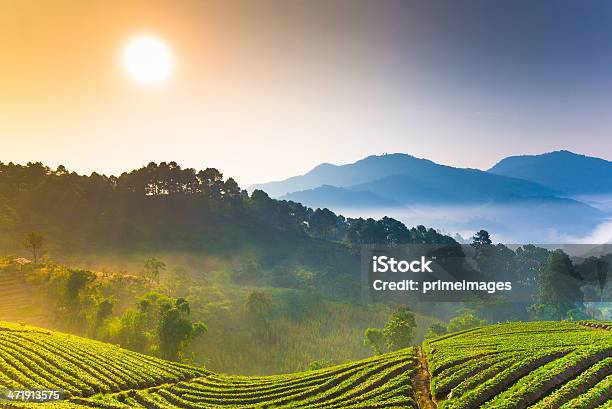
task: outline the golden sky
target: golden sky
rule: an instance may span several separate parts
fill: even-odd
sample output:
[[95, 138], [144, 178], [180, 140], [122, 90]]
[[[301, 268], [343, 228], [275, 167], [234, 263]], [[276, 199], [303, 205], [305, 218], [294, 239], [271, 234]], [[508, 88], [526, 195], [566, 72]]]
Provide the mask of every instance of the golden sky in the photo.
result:
[[[558, 106], [559, 93], [574, 91], [556, 87], [547, 101], [533, 95], [534, 85], [517, 66], [508, 65], [499, 77], [486, 76], [488, 65], [474, 67], [460, 56], [480, 56], [500, 49], [495, 45], [468, 42], [472, 25], [448, 20], [458, 13], [444, 13], [419, 6], [414, 2], [389, 1], [205, 0], [144, 1], [126, 0], [0, 0], [0, 162], [42, 161], [52, 166], [63, 164], [80, 172], [120, 173], [151, 161], [175, 160], [185, 166], [200, 168], [213, 166], [245, 185], [300, 174], [322, 162], [342, 163], [385, 152], [404, 152], [459, 166], [487, 167], [508, 154], [535, 153], [562, 148], [609, 158], [612, 149], [606, 140], [610, 123]], [[155, 36], [169, 45], [177, 63], [168, 81], [156, 87], [144, 87], [129, 78], [121, 64], [120, 53], [127, 41], [140, 33]], [[578, 132], [590, 134], [589, 139], [576, 139]], [[478, 143], [466, 143], [466, 138], [474, 138]], [[604, 107], [599, 98], [595, 107]], [[525, 55], [518, 47], [515, 55]]]

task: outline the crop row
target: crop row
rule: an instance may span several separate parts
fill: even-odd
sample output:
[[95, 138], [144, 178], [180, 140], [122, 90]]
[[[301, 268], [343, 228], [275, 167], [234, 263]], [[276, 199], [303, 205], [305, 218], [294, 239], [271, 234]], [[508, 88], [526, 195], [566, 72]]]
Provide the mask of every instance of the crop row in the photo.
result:
[[110, 393], [133, 388], [146, 388], [164, 383], [180, 381], [209, 373], [202, 369], [162, 360], [122, 349], [116, 346], [58, 333], [37, 331], [23, 330], [18, 326], [2, 323], [0, 334], [0, 387], [13, 388], [60, 389], [69, 397], [90, 396], [96, 393]]
[[225, 376], [212, 374], [188, 381], [141, 390], [131, 390], [112, 395], [96, 396], [85, 399], [80, 398], [72, 401], [85, 405], [104, 409], [133, 408], [185, 408], [190, 409], [230, 407], [325, 408], [333, 409], [348, 408], [404, 408], [415, 407], [410, 377], [417, 364], [413, 351], [409, 350], [322, 370], [288, 375], [250, 378]]
[[593, 402], [608, 402], [610, 390], [605, 382], [612, 369], [612, 333], [567, 322], [559, 323], [545, 322], [541, 323], [516, 323], [500, 324], [476, 329], [462, 333], [438, 338], [425, 343], [424, 348], [428, 357], [433, 378], [431, 384], [432, 394], [438, 399], [440, 407], [468, 409], [479, 408], [504, 408], [531, 407], [539, 409], [571, 405], [575, 400]]
[[[61, 389], [68, 399], [64, 401], [39, 405], [45, 409], [73, 409], [85, 407], [107, 409], [150, 408], [237, 408], [242, 407], [275, 408], [379, 408], [383, 409], [415, 407], [410, 378], [417, 366], [417, 359], [412, 349], [397, 352], [319, 370], [292, 374], [262, 377], [249, 377], [215, 374], [200, 368], [167, 361], [125, 350], [113, 345], [30, 327], [0, 323], [0, 388]], [[3, 401], [0, 407], [14, 409], [31, 408], [32, 404]]]

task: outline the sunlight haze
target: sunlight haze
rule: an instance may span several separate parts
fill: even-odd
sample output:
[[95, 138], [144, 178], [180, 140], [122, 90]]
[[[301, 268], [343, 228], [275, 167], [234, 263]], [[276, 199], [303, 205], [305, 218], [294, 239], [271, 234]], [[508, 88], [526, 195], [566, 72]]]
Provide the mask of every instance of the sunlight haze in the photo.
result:
[[[278, 179], [303, 173], [322, 162], [347, 163], [375, 153], [403, 152], [453, 166], [488, 168], [505, 156], [565, 149], [610, 159], [612, 117], [601, 112], [612, 103], [611, 54], [607, 53], [610, 31], [605, 18], [611, 14], [608, 6], [581, 8], [579, 2], [554, 9], [554, 20], [544, 3], [530, 9], [527, 2], [516, 2], [512, 8], [477, 1], [469, 14], [451, 2], [443, 6], [421, 1], [342, 1], [322, 3], [303, 1], [169, 1], [124, 1], [111, 8], [104, 1], [72, 2], [7, 1], [0, 6], [0, 35], [3, 42], [0, 69], [0, 130], [3, 162], [41, 161], [51, 166], [64, 165], [79, 172], [121, 173], [152, 161], [176, 161], [186, 167], [216, 167], [242, 185]], [[130, 64], [140, 67], [134, 77], [127, 74], [125, 64], [117, 64], [117, 55], [137, 33], [149, 33], [163, 45], [152, 59], [161, 58], [152, 68], [141, 58]], [[172, 68], [172, 57], [180, 62], [180, 70]], [[146, 89], [153, 83], [155, 92]]]

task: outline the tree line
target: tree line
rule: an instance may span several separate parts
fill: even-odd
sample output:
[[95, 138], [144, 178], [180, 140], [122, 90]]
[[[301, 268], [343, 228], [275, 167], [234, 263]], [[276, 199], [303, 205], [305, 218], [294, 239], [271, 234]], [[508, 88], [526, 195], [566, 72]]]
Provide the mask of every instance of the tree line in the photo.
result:
[[233, 178], [225, 178], [217, 169], [209, 168], [202, 170], [181, 167], [175, 162], [150, 163], [142, 168], [123, 173], [117, 177], [93, 173], [87, 176], [68, 171], [63, 165], [54, 170], [38, 162], [25, 165], [0, 163], [0, 238], [5, 245], [9, 234], [18, 232], [20, 237], [32, 231], [41, 232], [55, 243], [64, 244], [64, 251], [74, 248], [108, 246], [158, 245], [165, 247], [169, 245], [194, 246], [204, 242], [222, 247], [253, 238], [288, 236], [340, 241], [354, 245], [369, 243], [428, 243], [453, 242], [452, 238], [421, 226], [409, 229], [403, 223], [388, 217], [379, 220], [358, 218], [346, 218], [325, 208], [312, 209], [296, 202], [272, 199], [264, 191], [256, 190], [250, 194], [239, 186]]

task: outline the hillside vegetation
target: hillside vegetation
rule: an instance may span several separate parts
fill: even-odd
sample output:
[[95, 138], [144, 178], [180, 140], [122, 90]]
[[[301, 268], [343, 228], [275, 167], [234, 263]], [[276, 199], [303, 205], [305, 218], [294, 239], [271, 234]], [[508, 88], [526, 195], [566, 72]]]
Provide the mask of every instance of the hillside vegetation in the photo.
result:
[[432, 376], [432, 392], [440, 407], [469, 409], [476, 408], [595, 408], [601, 405], [608, 405], [612, 399], [612, 332], [567, 322], [535, 322], [498, 324], [451, 334], [426, 342], [424, 346], [428, 359]]
[[[237, 270], [234, 281], [239, 284], [257, 283], [275, 287], [296, 288], [303, 287], [301, 271], [306, 270], [311, 276], [309, 288], [325, 294], [354, 299], [360, 295], [358, 287], [346, 292], [346, 281], [356, 282], [360, 269], [359, 259], [355, 247], [365, 243], [456, 243], [453, 239], [425, 226], [409, 227], [388, 217], [380, 220], [344, 217], [324, 208], [312, 209], [295, 202], [276, 200], [259, 190], [248, 194], [231, 178], [225, 178], [217, 169], [211, 168], [197, 171], [192, 168], [182, 168], [174, 162], [150, 163], [145, 167], [124, 173], [118, 177], [93, 174], [86, 176], [70, 172], [61, 166], [54, 170], [39, 163], [30, 163], [26, 166], [0, 163], [0, 255], [17, 254], [31, 258], [36, 263], [45, 253], [53, 259], [88, 266], [133, 258], [135, 254], [147, 258], [161, 253], [184, 254], [200, 260], [200, 264], [211, 264], [207, 260], [219, 260]], [[44, 240], [44, 246], [26, 254], [23, 247], [24, 238], [31, 234]]]
[[[62, 409], [91, 407], [105, 409], [147, 408], [366, 408], [417, 408], [416, 400], [423, 404], [423, 385], [430, 382], [419, 377], [428, 367], [432, 376], [431, 391], [440, 408], [591, 408], [608, 408], [612, 399], [612, 331], [566, 322], [513, 323], [499, 324], [456, 332], [426, 342], [423, 347], [425, 355], [412, 348], [322, 369], [291, 374], [257, 377], [225, 375], [128, 351], [113, 345], [37, 328], [0, 322], [0, 388], [63, 389], [66, 401], [41, 404], [40, 407]], [[2, 408], [28, 408], [34, 404], [3, 402]], [[425, 407], [434, 407], [431, 399], [425, 397]]]
[[[87, 407], [105, 408], [216, 408], [220, 407], [347, 408], [404, 408], [414, 406], [410, 376], [416, 368], [416, 358], [412, 349], [405, 350], [315, 371], [265, 377], [245, 377], [216, 374], [199, 368], [167, 361], [128, 351], [112, 345], [52, 331], [0, 322], [0, 388], [63, 389], [68, 400], [60, 403], [44, 404], [40, 407], [66, 408]], [[5, 408], [25, 408], [33, 405], [22, 403], [2, 403]]]
[[188, 379], [205, 374], [205, 370], [174, 362], [167, 361], [123, 349], [116, 346], [71, 335], [42, 329], [35, 327], [0, 322], [0, 385], [5, 388], [54, 389], [62, 389], [68, 397], [89, 396], [99, 393], [108, 393], [133, 388], [144, 388], [164, 383]]
[[[393, 306], [378, 304], [367, 305], [336, 300], [305, 290], [268, 287], [241, 286], [234, 284], [226, 273], [217, 271], [201, 275], [182, 270], [162, 271], [159, 284], [129, 274], [93, 271], [84, 275], [82, 270], [52, 263], [18, 266], [9, 260], [0, 258], [0, 281], [6, 285], [7, 291], [0, 293], [0, 320], [36, 325], [112, 343], [141, 353], [167, 358], [158, 331], [163, 318], [154, 312], [166, 302], [182, 298], [188, 305], [189, 314], [180, 314], [187, 321], [204, 323], [208, 330], [178, 347], [179, 361], [204, 365], [212, 370], [244, 375], [268, 375], [308, 370], [313, 363], [333, 365], [370, 356], [370, 347], [363, 344], [363, 333], [369, 327], [383, 327], [393, 312]], [[417, 327], [414, 332], [415, 340], [422, 340], [429, 326], [438, 320], [416, 313]], [[83, 278], [76, 287], [77, 278]]]

